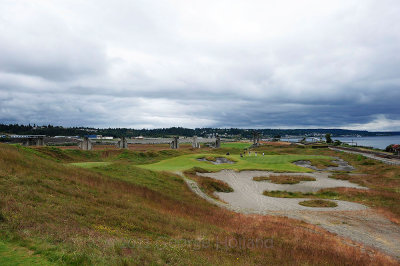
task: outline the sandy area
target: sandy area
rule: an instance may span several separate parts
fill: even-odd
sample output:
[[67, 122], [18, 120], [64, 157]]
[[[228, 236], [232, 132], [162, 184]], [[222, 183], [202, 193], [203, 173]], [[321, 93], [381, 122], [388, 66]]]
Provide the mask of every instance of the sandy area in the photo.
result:
[[259, 176], [282, 175], [288, 175], [288, 173], [276, 173], [265, 171], [248, 171], [236, 172], [232, 170], [224, 170], [214, 173], [198, 173], [199, 176], [205, 176], [226, 182], [233, 188], [234, 192], [228, 193], [215, 193], [219, 198], [236, 208], [242, 209], [242, 212], [249, 213], [267, 214], [270, 211], [295, 210], [312, 210], [316, 211], [345, 210], [366, 210], [365, 206], [360, 204], [344, 201], [334, 200], [339, 206], [332, 208], [314, 208], [297, 204], [305, 199], [291, 198], [282, 198], [268, 197], [261, 194], [266, 190], [270, 191], [275, 190], [297, 191], [304, 192], [315, 192], [323, 188], [342, 187], [346, 187], [367, 189], [356, 184], [351, 183], [345, 180], [338, 180], [327, 177], [329, 174], [324, 172], [308, 173], [290, 173], [290, 175], [300, 175], [314, 177], [317, 181], [303, 181], [297, 184], [275, 184], [268, 181], [254, 181], [253, 177]]
[[[216, 193], [225, 203], [216, 200], [203, 193], [195, 181], [185, 178], [185, 180], [191, 189], [201, 197], [218, 206], [226, 208], [236, 212], [248, 214], [264, 214], [284, 216], [305, 221], [305, 222], [317, 225], [331, 232], [346, 238], [380, 250], [400, 260], [400, 227], [374, 211], [361, 204], [344, 201], [335, 201], [339, 205], [334, 208], [312, 208], [299, 205], [298, 202], [305, 199], [289, 199], [269, 197], [262, 195], [263, 190], [279, 190], [309, 192], [317, 191], [322, 188], [337, 187], [348, 187], [362, 189], [367, 189], [367, 188], [342, 180], [331, 179], [328, 172], [301, 173], [290, 173], [290, 175], [302, 175], [314, 177], [317, 181], [303, 181], [297, 184], [275, 184], [268, 181], [253, 181], [252, 178], [256, 176], [281, 175], [288, 175], [287, 173], [275, 173], [263, 171], [248, 171], [236, 172], [232, 170], [225, 170], [215, 173], [202, 173], [197, 175], [211, 177], [228, 183], [234, 190], [234, 192], [228, 193]], [[348, 244], [353, 245], [349, 240]]]

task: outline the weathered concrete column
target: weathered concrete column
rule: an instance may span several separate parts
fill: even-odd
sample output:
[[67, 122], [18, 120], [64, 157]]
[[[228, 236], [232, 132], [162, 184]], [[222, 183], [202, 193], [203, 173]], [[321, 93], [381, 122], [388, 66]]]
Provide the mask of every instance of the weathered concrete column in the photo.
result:
[[253, 146], [259, 146], [260, 144], [260, 134], [256, 132], [253, 132]]
[[83, 142], [82, 140], [79, 144], [79, 148], [83, 150], [92, 150], [92, 144], [89, 138], [88, 137], [84, 137]]
[[175, 136], [170, 144], [171, 149], [178, 149], [179, 147], [179, 140], [178, 142], [179, 137], [177, 136], [176, 138]]
[[24, 139], [23, 144], [21, 145], [26, 146], [44, 146], [44, 137], [32, 137], [30, 138]]
[[44, 138], [42, 137], [40, 137], [36, 139], [36, 146], [44, 146]]
[[126, 137], [122, 137], [120, 141], [118, 141], [118, 147], [122, 149], [128, 149], [128, 143]]
[[200, 143], [198, 143], [197, 138], [197, 136], [194, 136], [193, 139], [192, 144], [192, 148], [196, 148], [194, 149], [199, 148], [200, 148]]
[[215, 148], [220, 148], [221, 144], [221, 141], [219, 136], [217, 135], [216, 137]]
[[35, 146], [36, 144], [36, 142], [34, 138], [26, 138], [28, 139], [24, 139], [23, 144], [23, 146]]

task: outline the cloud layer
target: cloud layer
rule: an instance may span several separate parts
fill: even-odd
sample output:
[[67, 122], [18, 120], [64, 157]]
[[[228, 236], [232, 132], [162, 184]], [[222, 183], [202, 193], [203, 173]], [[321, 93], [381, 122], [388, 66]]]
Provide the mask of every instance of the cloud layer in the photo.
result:
[[147, 128], [176, 126], [195, 127], [307, 128], [318, 127], [362, 128], [369, 130], [400, 130], [400, 21], [400, 3], [395, 0], [372, 1], [368, 0], [343, 0], [330, 3], [315, 0], [299, 1], [139, 1], [23, 1], [5, 0], [0, 3], [0, 123], [21, 123], [54, 124], [70, 126], [122, 127]]

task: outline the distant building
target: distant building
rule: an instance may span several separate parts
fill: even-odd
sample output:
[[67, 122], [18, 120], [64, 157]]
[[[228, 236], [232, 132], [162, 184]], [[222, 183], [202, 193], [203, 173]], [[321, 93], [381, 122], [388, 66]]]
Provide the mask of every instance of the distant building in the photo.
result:
[[88, 135], [83, 136], [86, 137], [90, 139], [97, 139], [98, 137], [99, 136], [101, 137], [101, 135]]
[[11, 135], [8, 137], [13, 138], [42, 138], [47, 136], [45, 135]]
[[90, 139], [106, 140], [113, 140], [113, 137], [109, 136], [104, 136], [104, 137], [101, 135], [87, 135], [83, 136], [86, 137]]

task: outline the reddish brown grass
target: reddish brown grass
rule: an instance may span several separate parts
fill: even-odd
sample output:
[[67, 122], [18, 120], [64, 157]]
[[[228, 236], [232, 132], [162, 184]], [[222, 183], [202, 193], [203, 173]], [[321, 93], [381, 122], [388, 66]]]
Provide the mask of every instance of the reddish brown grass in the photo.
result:
[[[3, 234], [19, 241], [30, 248], [61, 259], [65, 263], [82, 264], [82, 255], [90, 263], [99, 263], [122, 264], [122, 257], [138, 259], [144, 264], [158, 262], [162, 264], [174, 262], [178, 264], [195, 264], [200, 261], [210, 264], [232, 264], [238, 261], [243, 264], [297, 264], [396, 265], [395, 261], [381, 253], [368, 249], [367, 253], [358, 247], [347, 245], [342, 239], [315, 226], [291, 219], [270, 216], [242, 215], [212, 206], [192, 193], [179, 177], [166, 174], [158, 174], [158, 183], [147, 187], [136, 185], [134, 179], [130, 182], [115, 179], [106, 175], [79, 168], [66, 167], [61, 164], [19, 151], [15, 148], [0, 145], [0, 188], [1, 210], [6, 219], [0, 229]], [[226, 237], [238, 239], [273, 238], [273, 248], [240, 249], [218, 250], [214, 248], [207, 248], [196, 251], [189, 249], [183, 253], [173, 250], [155, 251], [148, 253], [144, 250], [119, 250], [106, 244], [107, 241], [117, 242], [126, 239], [137, 239], [144, 237], [150, 238], [152, 244], [170, 239], [208, 239], [214, 243]], [[159, 187], [164, 185], [175, 188], [172, 194]], [[151, 175], [149, 171], [137, 169], [139, 175]], [[180, 259], [172, 262], [168, 254], [175, 254]]]

